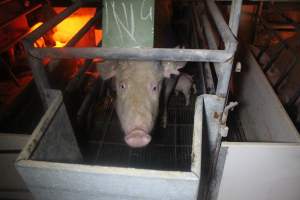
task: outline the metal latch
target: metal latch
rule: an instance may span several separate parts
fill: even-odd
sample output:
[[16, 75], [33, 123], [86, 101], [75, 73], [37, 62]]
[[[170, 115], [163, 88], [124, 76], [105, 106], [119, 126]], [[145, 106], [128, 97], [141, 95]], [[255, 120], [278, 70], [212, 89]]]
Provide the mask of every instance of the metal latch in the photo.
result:
[[227, 137], [229, 128], [226, 126], [226, 122], [228, 117], [229, 111], [232, 111], [234, 107], [236, 107], [238, 104], [238, 102], [230, 102], [224, 109], [221, 119], [220, 129], [220, 133], [222, 137]]

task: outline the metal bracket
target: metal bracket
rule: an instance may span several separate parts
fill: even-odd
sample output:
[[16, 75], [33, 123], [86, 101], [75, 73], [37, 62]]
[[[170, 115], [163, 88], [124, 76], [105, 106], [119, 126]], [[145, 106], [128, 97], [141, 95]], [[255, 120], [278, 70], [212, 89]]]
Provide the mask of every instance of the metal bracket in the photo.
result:
[[236, 102], [230, 102], [224, 109], [220, 122], [220, 127], [219, 132], [222, 137], [227, 137], [229, 129], [226, 124], [229, 112], [230, 111], [232, 111], [234, 107], [236, 107], [238, 104], [238, 102], [234, 101]]

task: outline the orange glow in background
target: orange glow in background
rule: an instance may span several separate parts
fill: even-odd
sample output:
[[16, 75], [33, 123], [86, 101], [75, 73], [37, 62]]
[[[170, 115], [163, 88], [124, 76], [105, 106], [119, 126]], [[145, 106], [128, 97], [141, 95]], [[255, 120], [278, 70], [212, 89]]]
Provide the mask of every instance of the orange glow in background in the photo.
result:
[[[94, 16], [95, 12], [95, 8], [80, 8], [70, 16], [65, 19], [57, 25], [57, 26], [53, 28], [51, 38], [55, 41], [55, 45], [52, 47], [64, 47], [77, 32]], [[46, 39], [42, 37], [35, 41], [34, 46], [39, 48], [46, 47], [45, 40]], [[97, 44], [102, 38], [102, 31], [100, 30], [95, 29], [95, 44]], [[39, 22], [30, 28], [30, 32], [31, 32], [37, 28], [41, 25], [42, 25], [42, 22]], [[66, 8], [54, 8], [57, 13], [58, 13], [65, 9]]]

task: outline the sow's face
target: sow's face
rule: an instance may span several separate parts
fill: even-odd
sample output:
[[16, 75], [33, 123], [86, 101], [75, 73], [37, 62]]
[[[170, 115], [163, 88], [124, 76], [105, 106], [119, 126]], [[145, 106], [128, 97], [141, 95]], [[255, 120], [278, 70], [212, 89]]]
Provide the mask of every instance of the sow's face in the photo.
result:
[[176, 65], [172, 62], [137, 61], [108, 61], [108, 63], [101, 63], [97, 66], [101, 77], [108, 78], [115, 77], [116, 81], [116, 89], [117, 93], [116, 106], [117, 113], [123, 130], [125, 134], [124, 139], [127, 144], [132, 147], [142, 147], [147, 145], [151, 140], [150, 133], [154, 125], [158, 113], [159, 103], [159, 97], [162, 86], [163, 77], [169, 77], [171, 73], [176, 74], [178, 73], [177, 69], [183, 64]]
[[134, 147], [141, 147], [147, 145], [151, 140], [150, 132], [153, 128], [158, 111], [159, 98], [162, 82], [162, 71], [159, 63], [155, 62], [124, 61], [119, 63], [118, 69], [116, 75], [117, 96], [116, 105], [117, 112], [123, 129], [125, 133], [125, 140], [128, 145]]

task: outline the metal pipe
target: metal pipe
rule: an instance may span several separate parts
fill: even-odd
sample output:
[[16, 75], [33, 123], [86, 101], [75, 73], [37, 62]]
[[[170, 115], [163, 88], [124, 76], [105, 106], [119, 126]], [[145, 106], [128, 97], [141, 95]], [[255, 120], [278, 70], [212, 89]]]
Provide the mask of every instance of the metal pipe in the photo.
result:
[[296, 92], [289, 100], [287, 104], [287, 106], [292, 106], [292, 105], [296, 104], [296, 103], [300, 96], [300, 89], [299, 87], [296, 91]]
[[93, 25], [94, 25], [97, 20], [99, 20], [100, 15], [101, 17], [102, 12], [98, 11], [95, 15], [95, 16], [90, 19], [81, 29], [77, 32], [65, 46], [66, 47], [71, 47], [75, 45], [84, 35], [84, 34], [88, 32]]
[[12, 1], [13, 0], [3, 0], [0, 2], [0, 6], [1, 6]]
[[163, 48], [100, 48], [96, 47], [80, 48], [71, 48], [68, 47], [64, 48], [32, 48], [28, 51], [35, 57], [40, 58], [55, 58], [60, 59], [64, 58], [68, 59], [79, 58], [87, 58], [91, 59], [96, 58], [112, 59], [147, 60], [156, 60], [179, 61], [209, 62], [225, 62], [231, 58], [232, 58], [233, 54], [232, 52], [227, 52], [223, 50], [192, 49], [185, 49]]
[[39, 59], [28, 55], [28, 61], [30, 66], [32, 70], [33, 76], [34, 79], [38, 90], [43, 104], [45, 110], [50, 106], [51, 102], [51, 96], [50, 98], [48, 94], [47, 96], [47, 90], [50, 89], [50, 85], [48, 81], [42, 60]]
[[17, 78], [13, 72], [12, 71], [10, 66], [5, 60], [0, 57], [0, 62], [3, 62], [1, 63], [5, 66], [4, 67], [7, 71], [15, 83], [17, 87], [21, 87], [21, 86]]
[[231, 8], [230, 13], [229, 23], [229, 27], [234, 35], [237, 37], [239, 25], [240, 19], [241, 9], [243, 0], [232, 0]]
[[32, 44], [39, 38], [42, 36], [54, 27], [59, 23], [78, 9], [79, 9], [82, 4], [81, 1], [78, 1], [78, 2], [67, 8], [62, 12], [43, 24], [26, 37], [25, 40], [29, 41]]
[[228, 90], [229, 83], [231, 76], [230, 76], [231, 74], [233, 62], [233, 60], [232, 59], [225, 63], [222, 63], [220, 68], [221, 70], [222, 75], [218, 80], [217, 88], [216, 93], [216, 95], [223, 97], [226, 97]]
[[99, 95], [99, 91], [102, 92], [104, 88], [104, 83], [102, 79], [98, 77], [99, 78], [95, 80], [93, 86], [90, 91], [86, 96], [83, 101], [77, 113], [77, 120], [80, 121], [87, 111], [92, 102], [93, 98], [97, 96], [98, 93]]
[[70, 93], [76, 89], [80, 86], [83, 80], [83, 78], [82, 78], [85, 72], [89, 70], [90, 69], [92, 65], [91, 66], [92, 62], [92, 59], [87, 59], [89, 60], [85, 60], [85, 62], [81, 68], [80, 67], [79, 71], [73, 79], [69, 81], [68, 85], [66, 86], [65, 91], [66, 93]]
[[296, 31], [299, 31], [300, 29], [300, 24], [296, 22], [296, 21], [289, 17], [284, 14], [282, 10], [274, 5], [272, 5], [272, 9], [277, 12], [279, 13], [279, 15], [289, 23], [293, 25], [295, 27]]
[[[83, 77], [84, 73], [90, 69], [92, 65], [93, 61], [93, 59], [86, 59], [84, 62], [83, 66], [79, 69], [79, 71], [73, 79], [69, 81], [68, 85], [66, 87], [64, 92], [69, 93], [70, 93], [80, 86], [84, 79]], [[101, 43], [101, 41], [95, 46], [100, 47]]]
[[[212, 27], [208, 20], [207, 15], [206, 16], [205, 14], [201, 16], [202, 22], [203, 23], [205, 36], [208, 44], [209, 49], [218, 49], [216, 39], [213, 32]], [[218, 79], [223, 75], [221, 72], [221, 67], [220, 63], [214, 63], [214, 66], [216, 74]]]
[[8, 21], [5, 22], [0, 25], [0, 29], [1, 29], [8, 25], [13, 21], [24, 15], [26, 15], [32, 12], [41, 7], [42, 7], [42, 4], [38, 4], [30, 8], [24, 10], [24, 11], [8, 20]]
[[225, 45], [225, 50], [228, 52], [235, 52], [235, 51], [237, 47], [237, 41], [234, 36], [229, 27], [226, 23], [222, 15], [215, 2], [211, 0], [206, 0], [206, 3], [209, 11], [215, 23], [219, 33], [220, 34]]
[[288, 68], [280, 77], [276, 82], [274, 85], [275, 92], [276, 91], [277, 91], [282, 82], [286, 79], [288, 75], [294, 68], [299, 62], [298, 63], [298, 59], [299, 58], [295, 57], [292, 63]]
[[[205, 93], [209, 92], [210, 93], [215, 92], [214, 83], [212, 78], [212, 74], [209, 62], [201, 63], [202, 65], [204, 65], [199, 67], [200, 72], [202, 75], [202, 85], [203, 83]], [[200, 20], [200, 16], [198, 15], [204, 15], [204, 13], [199, 13], [199, 12], [198, 8], [196, 11], [196, 4], [193, 4], [192, 10], [193, 12], [194, 17], [193, 18], [195, 30], [194, 38], [198, 36], [204, 43], [205, 39], [203, 32], [203, 26], [201, 26]], [[196, 48], [200, 48], [199, 43], [196, 43], [195, 49]], [[198, 9], [198, 13], [197, 11]]]
[[[204, 71], [203, 63], [201, 62], [197, 62], [196, 64], [199, 74], [199, 78], [193, 77], [196, 78], [195, 83], [201, 83], [196, 85], [199, 85], [201, 87], [199, 91], [199, 87], [198, 89], [198, 93], [202, 94], [206, 94], [207, 92]], [[200, 46], [199, 41], [197, 36], [199, 35], [199, 30], [195, 19], [196, 19], [195, 15], [191, 20], [192, 24], [191, 39], [191, 48], [199, 48]]]
[[251, 17], [254, 18], [252, 26], [253, 25], [254, 26], [253, 29], [252, 36], [251, 40], [253, 44], [255, 42], [257, 29], [258, 17], [260, 17], [262, 12], [263, 4], [264, 6], [263, 2], [260, 2], [259, 5], [255, 4], [256, 5], [256, 9], [255, 14]]

